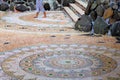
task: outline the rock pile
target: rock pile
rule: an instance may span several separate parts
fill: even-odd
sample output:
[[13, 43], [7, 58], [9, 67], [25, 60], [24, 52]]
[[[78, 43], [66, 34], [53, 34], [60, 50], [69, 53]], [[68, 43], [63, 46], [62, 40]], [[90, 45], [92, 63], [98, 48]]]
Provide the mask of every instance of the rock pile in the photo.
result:
[[[89, 26], [89, 31], [88, 29], [87, 32], [90, 31], [91, 27], [93, 28], [94, 32], [94, 33], [99, 34], [104, 34], [108, 33], [109, 29], [110, 30], [112, 35], [115, 36], [120, 36], [120, 0], [89, 0], [87, 7], [85, 11], [85, 14], [76, 22], [75, 29], [77, 29], [82, 30], [80, 29], [82, 28], [88, 28], [88, 26]], [[88, 22], [90, 23], [86, 24], [86, 21], [82, 21], [82, 20], [86, 19], [86, 18], [90, 21]], [[84, 30], [82, 29], [83, 31], [87, 31], [86, 30]], [[90, 18], [92, 19], [92, 20], [88, 19]], [[87, 24], [90, 24], [91, 22], [91, 25], [89, 25]], [[89, 18], [88, 18], [86, 17], [90, 17]], [[83, 17], [84, 15], [84, 19]], [[81, 24], [81, 20], [82, 22]]]
[[3, 11], [11, 10], [12, 11], [13, 11], [15, 6], [17, 10], [22, 12], [25, 11], [31, 10], [35, 10], [35, 6], [34, 2], [30, 1], [32, 2], [27, 2], [23, 0], [11, 0], [13, 1], [6, 0], [8, 1], [4, 1], [0, 3], [0, 10]]
[[[5, 0], [7, 1], [3, 0], [5, 1], [0, 0], [0, 11], [5, 11], [9, 10], [13, 11], [14, 10], [14, 6], [17, 8], [15, 9], [21, 12], [35, 10], [36, 9], [36, 5], [34, 4], [36, 4], [36, 0]], [[58, 3], [57, 5], [56, 1], [51, 1], [54, 3], [50, 3], [44, 0], [43, 2], [45, 10], [49, 10], [54, 9], [54, 10], [58, 8]], [[51, 9], [51, 7], [52, 7], [52, 8]]]

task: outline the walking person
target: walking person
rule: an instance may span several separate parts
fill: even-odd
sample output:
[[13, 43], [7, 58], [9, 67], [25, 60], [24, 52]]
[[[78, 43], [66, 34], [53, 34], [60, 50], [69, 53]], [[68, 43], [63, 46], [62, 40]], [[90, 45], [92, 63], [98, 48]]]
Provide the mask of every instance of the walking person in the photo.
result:
[[37, 18], [41, 10], [41, 13], [42, 11], [44, 15], [43, 18], [46, 18], [46, 14], [45, 10], [43, 6], [43, 0], [36, 0], [36, 14], [34, 18]]

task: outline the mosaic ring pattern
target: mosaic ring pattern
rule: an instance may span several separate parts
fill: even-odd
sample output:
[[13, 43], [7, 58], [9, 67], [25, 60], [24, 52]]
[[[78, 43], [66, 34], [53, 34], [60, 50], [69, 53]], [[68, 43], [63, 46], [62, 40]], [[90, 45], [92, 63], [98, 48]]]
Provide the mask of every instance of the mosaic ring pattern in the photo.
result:
[[[12, 53], [16, 53], [16, 54], [11, 56], [5, 60], [2, 64], [2, 67], [5, 73], [6, 73], [9, 75], [18, 79], [27, 80], [33, 79], [34, 80], [70, 80], [77, 79], [75, 80], [84, 79], [90, 77], [96, 77], [104, 75], [110, 73], [116, 69], [117, 67], [117, 61], [110, 57], [106, 55], [103, 55], [107, 52], [108, 53], [114, 53], [112, 52], [118, 53], [119, 51], [120, 50], [111, 49], [104, 47], [93, 46], [89, 45], [71, 44], [58, 45], [54, 44], [56, 45], [45, 45], [35, 46], [24, 48], [18, 49], [10, 52]], [[15, 65], [17, 66], [14, 66]]]

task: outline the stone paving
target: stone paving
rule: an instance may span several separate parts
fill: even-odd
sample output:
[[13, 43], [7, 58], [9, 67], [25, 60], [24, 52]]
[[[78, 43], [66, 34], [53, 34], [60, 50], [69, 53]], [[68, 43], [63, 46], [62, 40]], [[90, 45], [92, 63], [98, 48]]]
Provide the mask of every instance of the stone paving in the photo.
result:
[[4, 17], [2, 17], [2, 20], [4, 20], [9, 23], [19, 24], [25, 26], [30, 26], [34, 27], [32, 26], [43, 27], [72, 27], [73, 26], [73, 22], [71, 22], [69, 18], [64, 15], [65, 14], [61, 11], [50, 11], [46, 12], [47, 14], [47, 18], [42, 18], [43, 14], [42, 13], [37, 17], [39, 18], [30, 18], [35, 16], [35, 12], [31, 12], [19, 13], [20, 14], [16, 13], [11, 13]]
[[[23, 13], [12, 13], [12, 16], [8, 13], [7, 15], [2, 17], [1, 21], [1, 25], [0, 30], [0, 62], [0, 80], [120, 80], [120, 44], [118, 43], [114, 43], [116, 42], [115, 38], [107, 36], [90, 36], [85, 33], [77, 31], [75, 31], [73, 26], [74, 24], [64, 12], [52, 12], [46, 12], [48, 13], [48, 17], [47, 19], [43, 19], [42, 20], [41, 15], [37, 19], [31, 18], [35, 14], [32, 12], [27, 12]], [[57, 19], [54, 21], [52, 20]], [[48, 24], [51, 23], [51, 25]], [[62, 16], [61, 18], [59, 17]], [[36, 25], [38, 26], [33, 26]]]

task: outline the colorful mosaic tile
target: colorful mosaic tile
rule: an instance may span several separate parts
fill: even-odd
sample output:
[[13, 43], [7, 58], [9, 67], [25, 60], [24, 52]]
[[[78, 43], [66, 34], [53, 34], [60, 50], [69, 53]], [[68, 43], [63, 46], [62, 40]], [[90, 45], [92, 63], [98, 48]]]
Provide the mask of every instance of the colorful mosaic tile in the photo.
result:
[[[74, 78], [77, 80], [81, 79], [82, 80], [86, 80], [89, 78], [97, 78], [98, 76], [98, 80], [100, 78], [107, 77], [111, 76], [112, 73], [116, 73], [116, 77], [118, 72], [120, 71], [115, 72], [118, 68], [119, 70], [118, 60], [115, 59], [108, 55], [104, 55], [105, 53], [106, 52], [101, 53], [97, 53], [98, 51], [105, 50], [110, 53], [114, 51], [114, 52], [118, 52], [118, 50], [114, 49], [107, 48], [105, 47], [101, 47], [89, 45], [71, 44], [53, 44], [51, 45], [46, 45], [32, 46], [27, 48], [23, 48], [3, 53], [6, 54], [11, 53], [11, 56], [5, 59], [2, 64], [2, 68], [1, 69], [7, 74], [12, 77], [17, 79], [28, 80], [34, 79], [39, 80], [73, 80]], [[92, 49], [94, 49], [94, 51], [90, 52], [88, 51]], [[77, 51], [81, 49], [84, 49], [80, 51]], [[67, 48], [67, 49], [65, 48], [66, 46]]]

